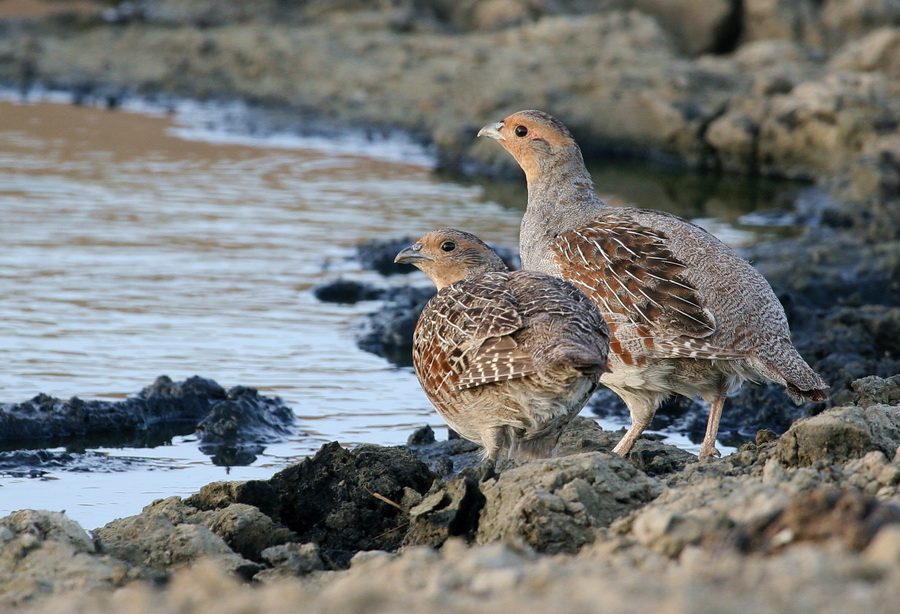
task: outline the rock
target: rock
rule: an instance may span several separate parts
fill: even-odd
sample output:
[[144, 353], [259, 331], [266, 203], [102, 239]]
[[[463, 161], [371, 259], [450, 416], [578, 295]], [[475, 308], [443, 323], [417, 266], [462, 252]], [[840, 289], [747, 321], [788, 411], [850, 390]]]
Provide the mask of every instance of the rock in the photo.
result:
[[413, 334], [420, 314], [428, 300], [437, 292], [433, 287], [424, 288], [412, 287], [405, 287], [392, 294], [391, 300], [379, 310], [365, 317], [359, 321], [356, 335], [357, 345], [362, 349], [384, 357], [401, 366], [411, 366], [412, 362], [411, 354]]
[[410, 525], [404, 540], [405, 545], [427, 545], [438, 548], [451, 538], [460, 537], [471, 543], [479, 524], [479, 515], [485, 503], [485, 496], [480, 492], [478, 481], [471, 476], [455, 478], [446, 483], [437, 482], [418, 504], [410, 509]]
[[412, 446], [423, 446], [435, 443], [436, 440], [434, 432], [430, 425], [425, 425], [425, 426], [415, 430], [407, 439], [407, 445]]
[[129, 433], [157, 428], [171, 428], [173, 424], [184, 423], [188, 433], [207, 414], [214, 402], [225, 398], [225, 391], [213, 381], [196, 376], [178, 384], [165, 376], [160, 376], [157, 380], [134, 397], [119, 402], [85, 401], [76, 397], [65, 401], [41, 394], [22, 404], [0, 404], [0, 440], [65, 438], [100, 433]]
[[262, 552], [262, 558], [272, 566], [272, 570], [266, 570], [257, 575], [255, 579], [264, 581], [270, 579], [287, 575], [300, 576], [326, 569], [320, 555], [318, 546], [313, 543], [288, 543], [268, 548]]
[[209, 413], [196, 425], [201, 451], [213, 457], [213, 462], [219, 466], [250, 465], [265, 448], [260, 444], [277, 442], [292, 434], [292, 427], [296, 421], [295, 413], [279, 398], [268, 398], [259, 394], [256, 389], [240, 386], [228, 390], [226, 398], [212, 404]]
[[49, 595], [81, 590], [111, 589], [120, 586], [137, 576], [127, 564], [112, 557], [99, 555], [91, 538], [77, 523], [60, 512], [37, 510], [20, 510], [0, 519], [0, 605], [13, 605]]
[[675, 558], [689, 545], [699, 544], [710, 530], [710, 526], [701, 518], [694, 515], [686, 515], [667, 509], [659, 507], [652, 507], [639, 514], [634, 521], [632, 532], [637, 541], [645, 545], [657, 553], [670, 558]]
[[794, 2], [781, 2], [777, 0], [743, 0], [743, 23], [742, 42], [772, 39], [785, 39], [820, 48], [824, 45], [821, 29], [817, 27], [818, 13], [815, 0], [798, 0]]
[[404, 504], [409, 501], [408, 489], [420, 495], [428, 491], [435, 477], [424, 464], [406, 450], [363, 445], [349, 452], [334, 442], [324, 446], [313, 456], [276, 474], [270, 481], [281, 501], [281, 517], [283, 524], [298, 534], [299, 542], [316, 542], [329, 566], [345, 567], [354, 553], [361, 550], [395, 550], [403, 542], [408, 515]]
[[900, 405], [900, 375], [895, 375], [888, 378], [882, 378], [875, 376], [870, 376], [857, 380], [852, 383], [853, 390], [857, 393], [858, 397], [856, 404], [864, 409], [876, 404], [887, 405]]
[[260, 566], [243, 558], [230, 549], [223, 539], [204, 526], [185, 522], [183, 515], [191, 512], [178, 509], [180, 502], [163, 500], [164, 507], [160, 510], [160, 502], [155, 502], [141, 514], [113, 521], [94, 531], [99, 551], [148, 570], [165, 573], [180, 567], [191, 565], [201, 559], [209, 560], [222, 569], [249, 578], [259, 570]]
[[[868, 408], [842, 408], [825, 414], [861, 413], [849, 422], [868, 420], [871, 440], [896, 446], [891, 455], [878, 449], [853, 458], [799, 467], [782, 462], [773, 433], [764, 433], [732, 455], [648, 477], [627, 462], [602, 451], [613, 445], [618, 434], [601, 430], [590, 419], [576, 419], [559, 447], [563, 457], [538, 461], [479, 466], [445, 482], [419, 481], [423, 465], [412, 461], [408, 451], [365, 446], [351, 453], [332, 443], [319, 451], [317, 462], [290, 468], [269, 486], [294, 512], [315, 508], [328, 524], [319, 532], [356, 530], [371, 534], [384, 528], [369, 526], [395, 513], [385, 525], [407, 535], [403, 546], [344, 552], [343, 570], [336, 572], [335, 535], [320, 543], [281, 543], [258, 552], [270, 568], [256, 573], [253, 589], [239, 584], [223, 562], [188, 562], [202, 549], [221, 557], [225, 543], [204, 527], [213, 526], [223, 535], [258, 535], [257, 544], [279, 528], [251, 506], [231, 503], [237, 498], [269, 500], [269, 489], [254, 483], [218, 483], [189, 499], [210, 509], [200, 510], [174, 497], [155, 502], [139, 516], [117, 522], [134, 530], [117, 535], [120, 555], [134, 560], [125, 577], [169, 579], [157, 588], [137, 583], [113, 594], [116, 583], [87, 595], [77, 592], [29, 604], [35, 614], [64, 611], [117, 612], [190, 612], [220, 608], [266, 613], [283, 611], [285, 603], [298, 603], [317, 611], [371, 611], [472, 612], [472, 603], [490, 611], [545, 612], [550, 608], [588, 612], [600, 602], [613, 614], [689, 602], [697, 612], [741, 612], [793, 613], [800, 601], [814, 611], [893, 612], [900, 594], [896, 549], [900, 514], [900, 445], [890, 423], [900, 406], [878, 404], [891, 398], [894, 381], [871, 378], [856, 383], [860, 398], [872, 401]], [[113, 557], [99, 552], [76, 524], [46, 532], [68, 547], [63, 564], [53, 569], [57, 580]], [[21, 544], [0, 549], [0, 568], [42, 539], [44, 523], [23, 544], [11, 540], [10, 521], [16, 514], [0, 521], [0, 545]], [[394, 495], [360, 500], [353, 494], [367, 491]], [[664, 445], [647, 439], [640, 443], [665, 455]], [[103, 551], [107, 526], [94, 539]], [[373, 503], [374, 515], [360, 509], [340, 511]], [[261, 530], [240, 528], [244, 517]], [[375, 539], [356, 535], [357, 543], [370, 545]], [[172, 564], [145, 568], [169, 556]], [[28, 566], [41, 567], [29, 550]], [[258, 569], [243, 568], [245, 577]], [[445, 442], [421, 444], [423, 449]]]
[[880, 133], [883, 122], [890, 122], [893, 114], [889, 93], [879, 84], [871, 79], [846, 73], [827, 75], [824, 80], [798, 84], [789, 94], [773, 97], [770, 109], [760, 125], [759, 157], [763, 173], [777, 166], [785, 175], [798, 178], [813, 178], [822, 170], [834, 172], [844, 167], [859, 154], [865, 142]]
[[[254, 389], [239, 386], [226, 391], [214, 381], [195, 376], [177, 384], [166, 376], [160, 376], [155, 382], [133, 397], [118, 402], [84, 401], [76, 397], [65, 402], [42, 394], [22, 404], [0, 404], [0, 440], [44, 440], [55, 444], [84, 438], [89, 435], [93, 444], [111, 446], [135, 445], [142, 440], [147, 445], [158, 445], [175, 434], [186, 434], [199, 430], [200, 450], [213, 456], [214, 462], [225, 465], [248, 464], [265, 448], [260, 444], [281, 440], [289, 433], [297, 417], [279, 398], [271, 399], [261, 395]], [[35, 458], [40, 463], [69, 461], [72, 467], [89, 462], [97, 455], [82, 455], [66, 457], [57, 454], [54, 460]], [[40, 468], [23, 468], [13, 470], [31, 473]], [[116, 470], [113, 465], [103, 470]], [[119, 464], [129, 461], [117, 460]]]
[[361, 282], [342, 279], [338, 279], [315, 287], [312, 292], [319, 301], [346, 304], [354, 304], [361, 301], [381, 299], [384, 294], [384, 290]]
[[638, 9], [657, 18], [664, 29], [671, 34], [680, 50], [691, 57], [705, 53], [721, 53], [733, 50], [737, 44], [740, 31], [740, 3], [732, 0], [703, 0], [699, 1], [683, 0], [636, 0], [633, 4]]
[[248, 560], [259, 562], [263, 560], [262, 552], [269, 548], [281, 545], [296, 538], [293, 532], [276, 524], [273, 520], [254, 507], [249, 505], [236, 503], [222, 509], [198, 514], [198, 522], [223, 539], [234, 552]]
[[777, 0], [744, 0], [743, 29], [743, 41], [769, 39], [789, 39], [826, 51], [834, 50], [849, 40], [859, 38], [882, 26], [900, 24], [900, 7], [892, 0], [797, 0], [793, 2], [781, 2]]
[[[657, 476], [682, 470], [688, 463], [696, 460], [696, 456], [684, 450], [649, 437], [639, 439], [627, 460], [638, 469], [651, 476]], [[558, 456], [566, 456], [591, 451], [610, 452], [624, 434], [624, 430], [613, 432], [604, 430], [591, 419], [578, 415], [568, 426], [561, 437], [558, 447]]]
[[746, 552], [763, 552], [768, 553], [795, 543], [804, 541], [840, 543], [853, 550], [863, 550], [869, 545], [875, 535], [886, 526], [900, 527], [900, 506], [883, 504], [870, 495], [844, 490], [822, 488], [796, 495], [790, 504], [769, 520], [741, 528], [736, 539], [739, 548]]
[[231, 503], [215, 509], [201, 511], [177, 497], [170, 497], [165, 499], [158, 500], [143, 509], [142, 515], [147, 516], [162, 515], [175, 525], [190, 524], [198, 524], [207, 528], [223, 540], [236, 553], [250, 560], [257, 562], [261, 562], [261, 552], [270, 547], [295, 540], [297, 536], [252, 505], [240, 503]]
[[395, 263], [394, 259], [400, 251], [415, 242], [416, 238], [408, 237], [403, 237], [395, 239], [372, 239], [359, 244], [356, 249], [356, 256], [359, 262], [364, 268], [374, 270], [383, 275], [402, 274], [412, 273], [417, 270], [414, 266], [407, 264]]
[[203, 486], [199, 492], [185, 499], [184, 503], [199, 510], [212, 510], [225, 508], [234, 503], [239, 503], [252, 505], [274, 520], [278, 520], [280, 504], [276, 493], [268, 481], [256, 480], [239, 482], [216, 482]]
[[428, 466], [435, 474], [445, 478], [455, 476], [465, 469], [478, 467], [482, 463], [481, 446], [457, 436], [441, 441], [436, 440], [417, 442], [409, 441], [406, 447]]
[[522, 541], [538, 551], [547, 553], [574, 552], [595, 539], [596, 529], [610, 525], [612, 521], [658, 496], [662, 488], [657, 481], [644, 475], [618, 456], [596, 452], [539, 461], [533, 461], [505, 471], [480, 485], [485, 501], [476, 536], [476, 544], [510, 539]]
[[867, 203], [871, 207], [861, 216], [857, 217], [856, 223], [866, 229], [868, 235], [880, 241], [896, 240], [899, 231], [895, 222], [900, 216], [900, 136], [895, 134], [874, 138], [866, 143], [859, 157], [852, 161], [844, 172], [837, 175], [831, 183], [835, 194], [852, 202]]
[[839, 463], [852, 458], [857, 458], [874, 449], [892, 455], [900, 443], [900, 408], [876, 404], [864, 409], [857, 407], [846, 407], [836, 408], [810, 418], [798, 421], [779, 439], [776, 449], [776, 455], [786, 466], [807, 466], [819, 461]]
[[105, 473], [132, 471], [147, 464], [147, 459], [133, 457], [111, 456], [105, 453], [92, 451], [84, 452], [70, 452], [43, 450], [0, 451], [0, 474], [20, 478], [43, 478], [46, 474], [57, 471]]
[[[832, 48], [855, 39], [864, 38], [874, 30], [880, 30], [882, 26], [900, 26], [900, 5], [894, 0], [827, 0], [824, 4], [821, 15], [821, 23], [831, 43]], [[894, 55], [896, 63], [896, 52]]]
[[642, 438], [635, 445], [632, 451], [628, 456], [628, 460], [638, 469], [651, 476], [657, 476], [682, 471], [687, 464], [697, 460], [696, 456], [673, 445], [666, 444], [660, 441]]
[[868, 562], [887, 568], [895, 568], [900, 562], [900, 525], [896, 524], [890, 524], [882, 528], [871, 541], [865, 552], [865, 557]]
[[829, 61], [828, 66], [830, 71], [880, 72], [887, 75], [894, 74], [900, 74], [900, 59], [896, 50], [900, 47], [900, 28], [883, 27], [873, 31], [861, 38], [852, 40], [836, 52]]
[[[572, 128], [587, 154], [627, 152], [704, 168], [725, 168], [745, 173], [810, 178], [827, 183], [857, 163], [872, 140], [890, 134], [897, 121], [897, 83], [890, 53], [892, 36], [879, 30], [899, 26], [894, 0], [801, 0], [791, 3], [768, 0], [673, 0], [536, 2], [532, 0], [493, 0], [489, 2], [414, 1], [401, 3], [241, 2], [225, 10], [214, 2], [171, 1], [130, 3], [108, 11], [110, 21], [131, 23], [128, 29], [108, 24], [69, 32], [37, 23], [13, 29], [0, 45], [0, 80], [26, 87], [34, 83], [88, 91], [87, 98], [121, 99], [123, 91], [265, 101], [268, 108], [288, 109], [298, 118], [290, 129], [309, 132], [326, 122], [346, 130], [388, 131], [399, 128], [436, 147], [440, 167], [466, 172], [487, 172], [521, 178], [508, 155], [472, 138], [478, 127], [521, 107], [521, 102], [553, 112]], [[762, 70], [740, 65], [742, 47], [768, 44], [771, 63]], [[856, 180], [854, 192], [870, 198], [871, 182]], [[834, 85], [853, 74], [856, 86]], [[780, 58], [771, 52], [779, 48], [794, 50]], [[830, 65], [828, 54], [845, 55]]]

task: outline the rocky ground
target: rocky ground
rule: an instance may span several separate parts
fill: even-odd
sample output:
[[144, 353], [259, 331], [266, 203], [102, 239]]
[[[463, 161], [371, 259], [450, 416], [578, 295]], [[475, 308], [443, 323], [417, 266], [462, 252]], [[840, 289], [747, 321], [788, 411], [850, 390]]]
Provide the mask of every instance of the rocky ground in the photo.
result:
[[89, 533], [62, 513], [24, 509], [0, 520], [0, 601], [8, 611], [37, 612], [392, 612], [402, 610], [449, 612], [509, 608], [524, 612], [566, 611], [759, 612], [895, 612], [900, 594], [900, 375], [889, 379], [870, 377], [854, 382], [855, 402], [797, 422], [781, 438], [766, 430], [729, 457], [700, 464], [690, 454], [650, 439], [641, 440], [628, 461], [609, 453], [620, 433], [603, 432], [591, 420], [579, 419], [565, 435], [558, 458], [497, 466], [474, 465], [475, 447], [463, 441], [435, 442], [428, 432], [417, 433], [406, 447], [361, 446], [351, 451], [329, 443], [315, 455], [265, 481], [213, 483], [189, 498], [173, 497], [152, 502], [141, 514], [112, 522]]
[[[725, 411], [744, 420], [722, 428], [752, 440], [725, 458], [699, 465], [687, 452], [645, 438], [626, 461], [608, 453], [618, 436], [581, 420], [566, 435], [559, 458], [517, 465], [479, 466], [473, 446], [461, 440], [436, 442], [423, 430], [403, 448], [325, 446], [314, 456], [264, 481], [211, 484], [193, 496], [152, 502], [142, 513], [88, 532], [61, 513], [25, 509], [0, 520], [0, 602], [4, 611], [53, 612], [355, 612], [512, 610], [528, 612], [896, 612], [900, 597], [900, 194], [900, 6], [894, 0], [648, 0], [588, 2], [573, 0], [400, 1], [154, 0], [115, 3], [57, 0], [0, 0], [0, 83], [26, 91], [40, 84], [72, 91], [74, 101], [115, 105], [125, 96], [243, 99], [268, 108], [268, 126], [327, 132], [347, 129], [404, 130], [434, 147], [442, 170], [522, 178], [501, 148], [472, 138], [478, 127], [521, 108], [543, 108], [566, 121], [589, 155], [632, 155], [714, 170], [805, 179], [816, 185], [796, 202], [804, 237], [752, 247], [745, 251], [784, 302], [799, 350], [833, 386], [828, 404], [792, 411], [781, 393], [769, 387], [746, 387]], [[391, 298], [398, 310], [380, 320], [410, 324], [425, 295], [392, 295], [345, 280], [343, 288], [320, 288], [321, 299]], [[229, 435], [231, 408], [268, 403], [245, 388], [222, 393], [221, 435]], [[55, 399], [35, 399], [21, 411], [85, 412]], [[372, 349], [408, 343], [408, 330], [378, 330]], [[673, 423], [696, 421], [694, 408], [675, 407], [662, 414]], [[376, 265], [392, 247], [377, 246], [359, 257]]]

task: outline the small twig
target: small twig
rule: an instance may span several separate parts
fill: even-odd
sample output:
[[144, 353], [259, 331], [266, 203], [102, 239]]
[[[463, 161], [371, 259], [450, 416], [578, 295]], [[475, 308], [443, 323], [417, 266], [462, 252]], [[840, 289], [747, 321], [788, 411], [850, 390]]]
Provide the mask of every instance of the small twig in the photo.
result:
[[409, 514], [409, 511], [407, 510], [399, 504], [391, 500], [382, 494], [373, 492], [365, 489], [368, 493], [377, 499], [394, 507], [406, 514]]
[[407, 521], [396, 527], [389, 529], [371, 539], [378, 539], [382, 537], [400, 529], [409, 525], [411, 522]]

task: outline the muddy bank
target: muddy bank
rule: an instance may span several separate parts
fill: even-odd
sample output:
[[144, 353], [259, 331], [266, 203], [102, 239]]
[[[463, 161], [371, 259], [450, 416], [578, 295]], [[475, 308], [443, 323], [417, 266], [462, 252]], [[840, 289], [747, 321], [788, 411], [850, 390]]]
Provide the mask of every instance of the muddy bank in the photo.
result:
[[[855, 402], [795, 423], [780, 439], [767, 431], [728, 457], [699, 465], [690, 454], [645, 438], [628, 461], [609, 453], [620, 434], [602, 431], [589, 420], [578, 419], [564, 436], [559, 458], [516, 464], [472, 465], [442, 442], [431, 443], [426, 436], [405, 447], [364, 446], [349, 451], [330, 443], [313, 456], [265, 481], [213, 483], [187, 499], [173, 497], [153, 502], [139, 515], [114, 521], [89, 533], [59, 512], [22, 510], [0, 520], [0, 602], [13, 611], [171, 612], [236, 611], [252, 603], [254, 611], [393, 611], [415, 607], [417, 611], [469, 611], [475, 605], [513, 607], [522, 612], [561, 610], [627, 612], [683, 604], [673, 612], [893, 612], [900, 592], [900, 378], [867, 378], [854, 382]], [[450, 473], [438, 477], [423, 460], [435, 444], [448, 462], [461, 461]]]
[[404, 130], [436, 146], [440, 167], [473, 174], [490, 173], [519, 177], [510, 159], [497, 148], [474, 140], [476, 128], [521, 108], [542, 108], [565, 120], [589, 154], [626, 154], [662, 159], [697, 167], [814, 180], [851, 199], [870, 201], [896, 198], [900, 181], [897, 128], [900, 117], [900, 80], [895, 50], [900, 39], [900, 12], [895, 3], [869, 0], [781, 3], [731, 0], [537, 3], [526, 0], [494, 0], [482, 3], [429, 0], [389, 4], [368, 1], [287, 3], [275, 1], [218, 3], [207, 0], [139, 0], [88, 12], [80, 2], [69, 15], [0, 20], [0, 81], [26, 91], [36, 83], [69, 90], [81, 101], [111, 105], [127, 95], [241, 99], [288, 111], [282, 121], [307, 130], [338, 130], [353, 126]]

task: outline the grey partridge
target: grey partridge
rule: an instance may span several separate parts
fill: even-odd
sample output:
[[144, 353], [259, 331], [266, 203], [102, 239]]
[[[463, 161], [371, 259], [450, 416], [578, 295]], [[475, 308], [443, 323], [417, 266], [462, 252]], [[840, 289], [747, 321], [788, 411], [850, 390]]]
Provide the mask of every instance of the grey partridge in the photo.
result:
[[513, 156], [525, 173], [529, 197], [520, 232], [520, 251], [523, 267], [567, 279], [589, 296], [600, 309], [610, 328], [610, 370], [600, 380], [627, 404], [633, 423], [613, 451], [623, 456], [628, 454], [664, 399], [673, 394], [702, 398], [710, 404], [710, 415], [699, 455], [702, 460], [718, 453], [715, 444], [725, 397], [745, 381], [769, 380], [782, 386], [794, 402], [826, 400], [826, 383], [802, 358], [791, 342], [786, 313], [766, 280], [748, 263], [706, 230], [677, 216], [653, 210], [609, 206], [598, 197], [579, 148], [568, 129], [560, 121], [541, 111], [525, 110], [482, 128], [477, 135], [493, 138]]
[[596, 390], [600, 375], [607, 370], [608, 329], [598, 309], [582, 292], [564, 280], [534, 271], [510, 271], [498, 254], [474, 235], [454, 229], [443, 229], [427, 234], [397, 255], [395, 261], [414, 265], [426, 273], [439, 289], [421, 313], [414, 333], [413, 358], [415, 371], [424, 391], [443, 419], [461, 436], [483, 446], [484, 459], [496, 460], [502, 452], [511, 458], [541, 458], [552, 454], [564, 429]]

